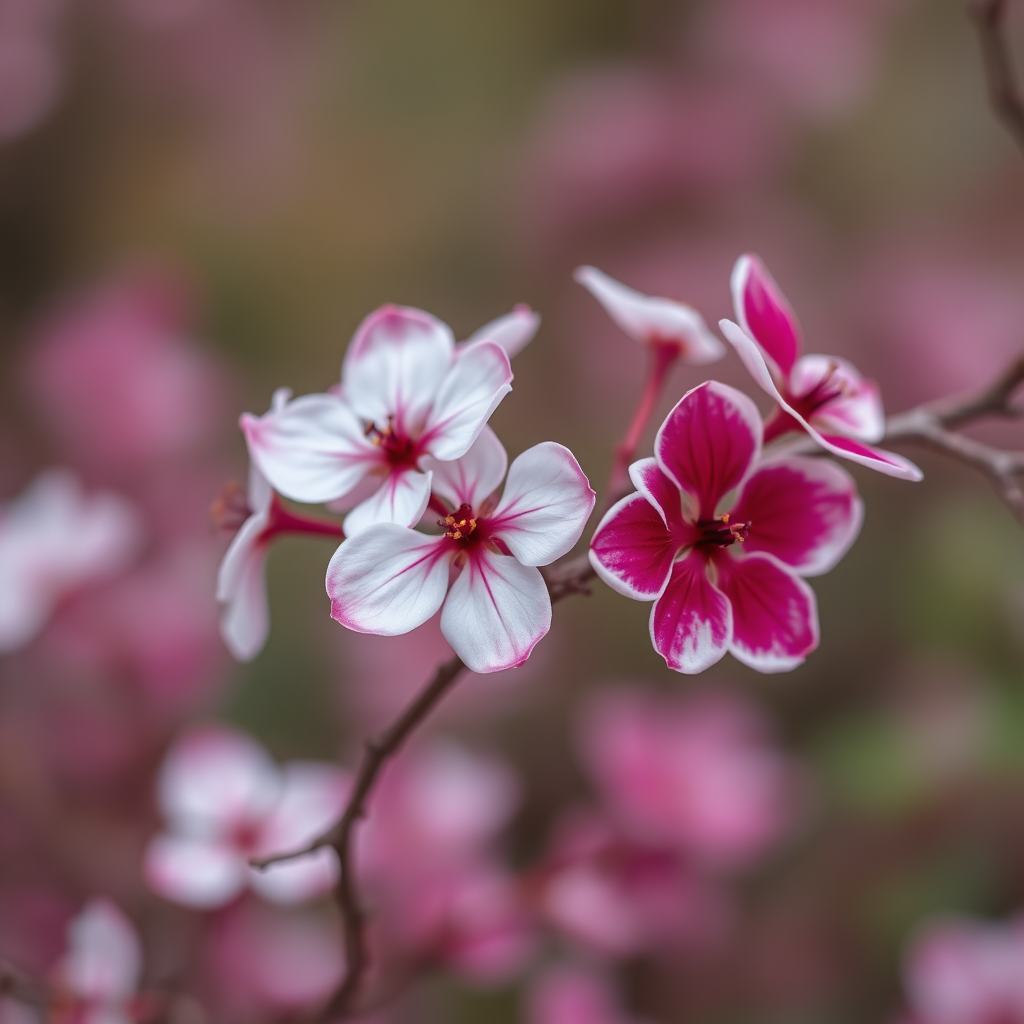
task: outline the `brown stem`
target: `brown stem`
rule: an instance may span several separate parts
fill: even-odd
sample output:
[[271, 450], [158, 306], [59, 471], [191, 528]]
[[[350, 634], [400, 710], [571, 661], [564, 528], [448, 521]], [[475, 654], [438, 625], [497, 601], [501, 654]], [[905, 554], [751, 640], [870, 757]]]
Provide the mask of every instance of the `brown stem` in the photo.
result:
[[1006, 10], [1006, 0], [971, 0], [969, 10], [977, 28], [984, 62], [990, 103], [995, 114], [1024, 152], [1024, 103], [1017, 85], [1008, 49], [1003, 34]]

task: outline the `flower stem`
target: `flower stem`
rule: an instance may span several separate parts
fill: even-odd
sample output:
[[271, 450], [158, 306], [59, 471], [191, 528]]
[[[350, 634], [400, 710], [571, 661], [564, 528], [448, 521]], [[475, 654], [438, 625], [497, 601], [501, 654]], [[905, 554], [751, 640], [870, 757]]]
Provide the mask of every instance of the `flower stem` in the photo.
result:
[[269, 522], [263, 535], [266, 540], [282, 534], [292, 534], [328, 536], [338, 539], [344, 539], [343, 527], [335, 521], [313, 518], [295, 512], [283, 504], [275, 493], [272, 500]]

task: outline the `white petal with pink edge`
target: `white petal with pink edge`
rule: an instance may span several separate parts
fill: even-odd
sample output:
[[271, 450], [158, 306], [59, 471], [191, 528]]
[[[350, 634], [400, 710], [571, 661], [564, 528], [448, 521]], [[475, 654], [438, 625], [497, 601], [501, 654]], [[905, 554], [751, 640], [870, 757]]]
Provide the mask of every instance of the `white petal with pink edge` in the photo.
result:
[[867, 445], [848, 437], [822, 434], [796, 411], [783, 397], [773, 381], [764, 358], [753, 341], [735, 324], [727, 320], [721, 320], [719, 326], [756, 382], [788, 413], [801, 424], [810, 436], [822, 447], [836, 455], [897, 478], [918, 481], [924, 477], [920, 469], [907, 459], [893, 453]]
[[695, 309], [683, 303], [665, 298], [651, 297], [624, 285], [592, 266], [581, 266], [574, 273], [575, 279], [593, 294], [620, 328], [633, 339], [643, 343], [675, 344], [683, 358], [689, 363], [701, 365], [720, 360], [725, 354], [724, 346], [710, 330], [703, 318]]
[[447, 461], [458, 458], [467, 452], [504, 396], [510, 392], [513, 376], [507, 356], [500, 346], [490, 341], [483, 341], [461, 350], [457, 355], [450, 371], [441, 383], [423, 429], [422, 441], [428, 453], [440, 460]]
[[162, 834], [151, 839], [146, 851], [143, 864], [143, 876], [150, 889], [167, 900], [198, 909], [213, 909], [226, 905], [243, 891], [249, 879], [250, 868], [241, 852], [226, 845]]
[[485, 425], [479, 436], [464, 456], [452, 461], [441, 461], [429, 457], [423, 460], [423, 469], [429, 471], [433, 477], [432, 489], [448, 503], [453, 511], [465, 503], [479, 513], [483, 502], [494, 493], [504, 479], [508, 465], [508, 458], [504, 447], [492, 429]]
[[623, 498], [606, 513], [595, 531], [590, 545], [589, 558], [599, 577], [617, 592], [635, 600], [652, 600], [658, 597], [668, 583], [677, 548], [658, 511], [643, 495], [636, 493]]
[[450, 543], [445, 536], [430, 536], [393, 524], [381, 524], [342, 543], [332, 558], [327, 571], [326, 588], [332, 602], [332, 617], [345, 626], [356, 631], [381, 635], [397, 635], [408, 632], [432, 617], [440, 607], [447, 592], [451, 549]]
[[705, 559], [693, 553], [674, 563], [669, 582], [653, 607], [650, 619], [650, 634], [655, 649], [665, 660], [669, 668], [685, 674], [700, 673], [719, 661], [728, 650], [733, 631], [733, 617], [730, 603], [718, 588], [708, 580]]
[[251, 460], [274, 489], [293, 500], [309, 503], [318, 503], [340, 498], [357, 485], [368, 472], [382, 461], [382, 454], [365, 436], [363, 424], [349, 406], [337, 396], [329, 394], [310, 394], [296, 399], [259, 417], [244, 413], [240, 421], [247, 443]]
[[175, 830], [196, 838], [225, 835], [240, 824], [248, 824], [259, 820], [273, 808], [279, 798], [281, 782], [277, 767], [263, 748], [244, 734], [226, 727], [201, 726], [192, 729], [177, 741], [169, 753], [160, 772], [157, 785], [158, 803]]
[[249, 882], [254, 890], [271, 902], [285, 904], [304, 902], [327, 894], [336, 885], [339, 875], [339, 864], [336, 852], [331, 847], [323, 847], [305, 856], [273, 864], [263, 869], [250, 868]]
[[511, 359], [526, 347], [536, 334], [541, 321], [540, 315], [525, 304], [517, 304], [511, 312], [488, 323], [472, 334], [464, 344], [468, 346], [481, 341], [491, 341], [499, 345]]
[[830, 571], [844, 555], [858, 535], [863, 519], [863, 505], [851, 476], [830, 460], [800, 457], [774, 459], [763, 464], [748, 478], [731, 512], [733, 520], [752, 524], [744, 546], [745, 552], [765, 551], [802, 576], [816, 576]]
[[780, 289], [759, 258], [752, 254], [744, 254], [735, 264], [731, 278], [731, 289], [737, 318], [744, 331], [755, 341], [772, 372], [782, 380], [787, 380], [800, 351], [800, 330], [795, 314]]
[[657, 509], [664, 522], [672, 528], [682, 527], [685, 516], [692, 520], [695, 516], [697, 510], [688, 508], [684, 510], [682, 506], [684, 499], [688, 497], [681, 492], [676, 484], [662, 471], [655, 458], [651, 457], [634, 462], [628, 469], [630, 478], [640, 494]]
[[57, 969], [61, 982], [77, 997], [85, 1001], [114, 1002], [127, 999], [135, 993], [142, 973], [142, 950], [135, 928], [119, 908], [106, 898], [93, 899], [68, 926], [67, 953]]
[[716, 381], [708, 381], [689, 391], [670, 412], [656, 435], [654, 449], [658, 465], [681, 489], [696, 500], [696, 515], [705, 519], [714, 518], [719, 503], [728, 492], [739, 486], [760, 454], [762, 439], [761, 415], [750, 398], [732, 387]]
[[357, 330], [346, 353], [342, 376], [342, 394], [359, 417], [383, 429], [392, 416], [398, 430], [405, 435], [419, 433], [428, 410], [451, 367], [454, 353], [454, 337], [447, 325], [424, 311], [408, 307], [384, 306], [367, 317]]
[[885, 418], [878, 387], [873, 381], [864, 380], [858, 370], [847, 361], [835, 357], [813, 354], [800, 357], [794, 365], [790, 380], [790, 393], [797, 397], [805, 396], [823, 383], [830, 391], [837, 392], [837, 396], [821, 405], [810, 417], [814, 425], [823, 432], [847, 435], [868, 443], [880, 442], [885, 432]]
[[521, 563], [533, 566], [546, 565], [567, 553], [577, 542], [594, 507], [595, 495], [572, 452], [556, 442], [542, 442], [519, 455], [510, 466], [502, 498], [488, 523], [492, 533], [504, 542]]
[[431, 474], [405, 468], [395, 468], [384, 477], [378, 489], [346, 515], [343, 525], [346, 536], [351, 537], [371, 527], [385, 523], [391, 523], [406, 527], [414, 526], [422, 517], [429, 502], [431, 487]]
[[718, 586], [732, 605], [733, 633], [729, 651], [739, 661], [760, 672], [775, 673], [793, 670], [818, 646], [819, 634], [816, 601], [812, 589], [770, 554], [760, 552], [736, 558], [726, 555], [717, 560]]
[[269, 614], [266, 590], [265, 571], [267, 547], [258, 540], [269, 522], [266, 513], [258, 513], [249, 517], [234, 538], [219, 567], [216, 592], [217, 600], [226, 605], [220, 620], [221, 636], [232, 655], [239, 661], [251, 661], [262, 650], [269, 632]]
[[479, 546], [471, 553], [445, 601], [440, 624], [446, 640], [471, 671], [485, 673], [500, 671], [520, 665], [526, 661], [536, 644], [549, 631], [551, 620], [551, 604], [546, 585], [538, 568], [521, 564], [515, 557], [496, 554]]

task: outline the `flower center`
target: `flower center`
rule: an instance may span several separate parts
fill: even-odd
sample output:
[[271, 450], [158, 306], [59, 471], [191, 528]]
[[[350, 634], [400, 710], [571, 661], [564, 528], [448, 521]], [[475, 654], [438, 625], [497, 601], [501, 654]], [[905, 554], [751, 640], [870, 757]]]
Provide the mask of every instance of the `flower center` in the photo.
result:
[[752, 526], [752, 522], [731, 523], [729, 514], [724, 514], [712, 520], [702, 520], [697, 523], [697, 528], [700, 534], [697, 545], [711, 547], [728, 547], [735, 543], [742, 543], [746, 540]]
[[413, 440], [395, 430], [395, 416], [389, 416], [386, 426], [379, 428], [375, 422], [368, 423], [364, 430], [364, 434], [374, 446], [380, 448], [391, 465], [405, 465], [414, 464], [416, 460], [416, 446]]
[[809, 417], [815, 411], [830, 402], [841, 397], [849, 397], [853, 395], [853, 390], [848, 382], [837, 374], [839, 367], [835, 360], [830, 360], [827, 369], [818, 383], [805, 394], [795, 399], [793, 404], [805, 417]]
[[437, 520], [437, 525], [444, 528], [446, 536], [455, 541], [467, 541], [477, 528], [477, 520], [473, 516], [473, 508], [467, 504], [462, 504], [457, 511]]

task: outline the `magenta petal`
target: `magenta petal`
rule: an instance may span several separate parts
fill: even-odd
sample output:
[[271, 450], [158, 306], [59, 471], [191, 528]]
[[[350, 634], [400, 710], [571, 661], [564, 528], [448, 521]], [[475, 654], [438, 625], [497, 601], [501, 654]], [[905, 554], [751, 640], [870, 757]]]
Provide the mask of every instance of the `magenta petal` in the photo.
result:
[[732, 520], [751, 524], [745, 545], [745, 552], [763, 551], [773, 555], [791, 569], [804, 576], [821, 574], [830, 570], [846, 552], [859, 531], [863, 516], [863, 506], [852, 477], [830, 460], [792, 457], [767, 463], [757, 470], [746, 482], [731, 513]]
[[672, 410], [659, 430], [655, 442], [655, 456], [661, 468], [686, 492], [696, 498], [698, 509], [692, 510], [701, 518], [713, 518], [719, 501], [731, 490], [739, 485], [760, 452], [762, 433], [761, 419], [756, 407], [749, 397], [733, 388], [715, 381], [708, 381], [687, 393]]
[[688, 526], [683, 518], [682, 503], [682, 495], [677, 485], [663, 472], [654, 458], [646, 458], [633, 463], [629, 468], [630, 479], [642, 496], [658, 510], [666, 525], [673, 531], [685, 532]]
[[732, 288], [735, 310], [741, 326], [754, 339], [784, 378], [788, 378], [800, 349], [800, 332], [796, 316], [785, 297], [759, 257], [747, 253], [737, 261], [732, 274]]
[[640, 494], [634, 493], [616, 503], [603, 518], [591, 541], [590, 560], [597, 574], [617, 592], [637, 600], [652, 600], [660, 594], [669, 577], [677, 547], [658, 510]]
[[923, 477], [921, 470], [909, 460], [897, 454], [860, 442], [848, 437], [820, 434], [812, 429], [809, 431], [823, 447], [837, 455], [888, 475], [902, 479], [920, 481]]
[[700, 673], [721, 659], [728, 649], [733, 631], [733, 614], [727, 597], [708, 579], [705, 559], [692, 553], [674, 564], [670, 581], [653, 608], [650, 621], [651, 636], [654, 647], [664, 658], [669, 668], [687, 674]]
[[715, 561], [719, 573], [718, 584], [732, 605], [733, 619], [733, 636], [729, 650], [738, 660], [759, 671], [769, 673], [788, 671], [798, 666], [817, 645], [819, 637], [815, 594], [804, 581], [789, 572], [772, 555], [757, 553], [738, 558], [725, 554]]

